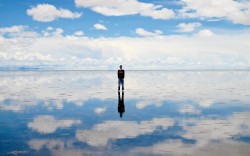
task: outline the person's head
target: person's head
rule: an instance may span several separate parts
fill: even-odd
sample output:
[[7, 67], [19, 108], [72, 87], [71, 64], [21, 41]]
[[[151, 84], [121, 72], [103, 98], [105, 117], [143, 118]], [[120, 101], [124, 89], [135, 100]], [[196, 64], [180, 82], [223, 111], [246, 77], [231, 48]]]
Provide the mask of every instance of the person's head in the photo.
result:
[[119, 69], [122, 69], [122, 65], [118, 66], [121, 68]]

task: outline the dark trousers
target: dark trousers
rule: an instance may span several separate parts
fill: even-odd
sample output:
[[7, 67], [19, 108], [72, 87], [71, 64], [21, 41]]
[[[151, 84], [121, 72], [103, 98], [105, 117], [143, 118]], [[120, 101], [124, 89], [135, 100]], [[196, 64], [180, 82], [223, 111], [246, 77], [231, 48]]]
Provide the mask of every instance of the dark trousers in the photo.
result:
[[120, 85], [122, 85], [122, 90], [124, 90], [124, 79], [118, 79], [118, 90], [120, 90]]

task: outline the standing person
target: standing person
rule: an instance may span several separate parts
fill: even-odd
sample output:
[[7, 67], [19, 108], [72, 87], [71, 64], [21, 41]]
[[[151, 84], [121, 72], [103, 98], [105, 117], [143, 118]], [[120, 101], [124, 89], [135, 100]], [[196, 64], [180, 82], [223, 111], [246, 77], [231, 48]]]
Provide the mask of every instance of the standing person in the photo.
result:
[[122, 68], [122, 65], [118, 66], [121, 68], [117, 71], [118, 81], [118, 92], [120, 92], [120, 85], [122, 85], [122, 90], [124, 93], [124, 84], [125, 72]]

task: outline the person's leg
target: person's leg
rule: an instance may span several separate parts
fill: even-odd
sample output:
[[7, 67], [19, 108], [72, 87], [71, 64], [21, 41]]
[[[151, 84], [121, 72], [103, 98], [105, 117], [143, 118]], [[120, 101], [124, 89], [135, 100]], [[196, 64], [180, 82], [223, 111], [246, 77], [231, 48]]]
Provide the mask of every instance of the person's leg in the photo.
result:
[[118, 79], [118, 91], [120, 91], [120, 79]]
[[124, 90], [124, 79], [122, 79], [122, 90]]

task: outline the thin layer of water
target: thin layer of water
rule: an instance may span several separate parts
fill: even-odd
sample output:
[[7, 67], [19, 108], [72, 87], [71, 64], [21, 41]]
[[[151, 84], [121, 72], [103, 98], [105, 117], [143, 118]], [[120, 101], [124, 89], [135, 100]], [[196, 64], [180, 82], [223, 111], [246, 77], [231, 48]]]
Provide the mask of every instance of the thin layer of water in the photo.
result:
[[[117, 77], [115, 71], [68, 71], [16, 72], [0, 72], [0, 155], [154, 155], [244, 155], [248, 156], [250, 152], [250, 72], [244, 71], [191, 71], [187, 72], [181, 71], [127, 71], [125, 78], [125, 91], [123, 95], [117, 92]], [[120, 105], [121, 99], [124, 105]]]

